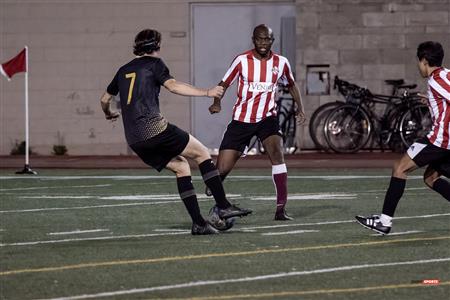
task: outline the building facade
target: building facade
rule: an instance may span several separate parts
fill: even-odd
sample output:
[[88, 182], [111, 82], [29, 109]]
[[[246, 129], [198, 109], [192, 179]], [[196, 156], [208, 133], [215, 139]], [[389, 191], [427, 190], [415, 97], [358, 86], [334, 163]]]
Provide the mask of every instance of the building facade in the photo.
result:
[[[114, 0], [0, 0], [0, 62], [4, 62], [16, 55], [27, 44], [29, 49], [30, 144], [34, 153], [50, 156], [54, 145], [65, 145], [71, 155], [126, 155], [131, 153], [125, 142], [121, 121], [113, 123], [105, 121], [98, 100], [118, 68], [133, 57], [131, 48], [135, 34], [143, 28], [156, 28], [163, 33], [162, 56], [176, 79], [206, 87], [210, 82], [199, 82], [194, 75], [201, 62], [194, 60], [193, 45], [195, 30], [194, 7], [226, 5], [236, 7], [283, 6], [295, 17], [295, 61], [290, 63], [296, 68], [296, 79], [301, 89], [307, 114], [311, 115], [319, 105], [340, 98], [333, 89], [328, 93], [306, 93], [308, 76], [318, 70], [332, 79], [336, 75], [380, 93], [389, 93], [390, 89], [384, 83], [384, 79], [404, 79], [424, 89], [426, 83], [418, 74], [415, 54], [417, 45], [422, 41], [433, 40], [441, 42], [446, 52], [444, 64], [450, 68], [450, 0], [353, 0], [237, 1], [139, 0], [122, 1]], [[24, 118], [24, 74], [16, 74], [9, 83], [4, 77], [0, 81], [0, 155], [7, 155], [25, 137]], [[161, 110], [168, 120], [195, 134], [195, 100], [161, 91]], [[253, 14], [243, 20], [249, 42], [241, 48], [250, 47], [251, 28], [266, 17]], [[306, 125], [299, 128], [298, 139], [302, 149], [313, 148]], [[213, 68], [214, 74], [223, 74], [233, 57], [225, 57], [218, 67]], [[232, 40], [234, 36], [225, 36], [219, 32], [211, 43], [220, 44]], [[227, 14], [217, 14], [217, 20], [226, 20]], [[217, 75], [213, 82], [220, 81], [221, 77]]]

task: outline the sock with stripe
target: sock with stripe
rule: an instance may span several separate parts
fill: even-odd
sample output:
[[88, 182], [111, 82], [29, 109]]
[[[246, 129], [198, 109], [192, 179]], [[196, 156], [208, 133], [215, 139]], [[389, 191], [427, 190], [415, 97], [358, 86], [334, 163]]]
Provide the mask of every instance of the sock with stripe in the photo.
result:
[[211, 192], [215, 200], [218, 207], [222, 209], [228, 208], [231, 204], [226, 198], [225, 192], [223, 186], [221, 177], [215, 165], [211, 159], [208, 159], [199, 164], [199, 168], [203, 178], [204, 182]]
[[287, 202], [287, 169], [285, 164], [280, 164], [278, 165], [272, 165], [272, 176], [276, 191], [277, 203], [277, 212], [284, 210], [285, 206]]
[[191, 176], [186, 176], [184, 177], [177, 177], [177, 183], [178, 191], [183, 202], [193, 222], [203, 227], [206, 223], [201, 214], [198, 203], [197, 198], [194, 187], [192, 181]]
[[443, 196], [446, 200], [450, 201], [450, 183], [447, 181], [441, 178], [438, 178], [433, 184], [433, 185], [432, 189], [434, 190]]
[[390, 183], [387, 191], [385, 197], [382, 212], [383, 214], [388, 216], [393, 217], [397, 206], [403, 194], [406, 184], [406, 179], [403, 179], [395, 177], [391, 177]]

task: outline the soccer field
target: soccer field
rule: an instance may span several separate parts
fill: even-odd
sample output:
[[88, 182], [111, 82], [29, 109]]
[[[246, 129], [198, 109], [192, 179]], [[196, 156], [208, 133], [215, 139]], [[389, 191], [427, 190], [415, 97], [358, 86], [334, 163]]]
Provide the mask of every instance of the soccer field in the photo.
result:
[[[397, 210], [392, 235], [382, 237], [356, 224], [353, 217], [357, 214], [380, 213], [391, 170], [289, 170], [289, 194], [288, 211], [296, 220], [287, 222], [273, 222], [275, 204], [274, 189], [269, 169], [263, 170], [235, 170], [224, 184], [231, 200], [254, 210], [252, 215], [238, 220], [230, 231], [215, 236], [191, 236], [190, 231], [191, 222], [177, 193], [173, 174], [141, 170], [41, 170], [38, 176], [15, 176], [12, 170], [1, 170], [0, 245], [0, 299], [362, 299], [450, 299], [450, 205], [445, 199], [425, 187], [418, 171], [407, 181], [407, 188]], [[193, 178], [198, 193], [201, 210], [206, 216], [214, 200], [203, 195], [204, 184], [196, 172]], [[439, 284], [424, 284], [422, 280], [439, 280]]]

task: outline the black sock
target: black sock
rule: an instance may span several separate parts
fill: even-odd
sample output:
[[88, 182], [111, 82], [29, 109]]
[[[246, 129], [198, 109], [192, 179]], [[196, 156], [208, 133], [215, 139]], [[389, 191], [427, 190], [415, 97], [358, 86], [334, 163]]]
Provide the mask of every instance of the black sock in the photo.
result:
[[199, 168], [206, 186], [209, 188], [215, 200], [218, 207], [223, 209], [228, 207], [231, 205], [226, 198], [226, 197], [222, 182], [221, 177], [216, 167], [211, 159], [208, 159], [199, 164]]
[[447, 181], [441, 178], [438, 178], [433, 184], [433, 185], [432, 189], [439, 193], [440, 194], [446, 199], [449, 201], [450, 201], [450, 183]]
[[188, 212], [191, 217], [193, 222], [203, 227], [206, 223], [201, 214], [197, 200], [197, 197], [192, 183], [191, 176], [181, 177], [177, 178], [178, 191], [183, 202]]
[[385, 196], [382, 213], [389, 216], [393, 217], [397, 206], [399, 201], [403, 194], [406, 184], [406, 179], [403, 179], [395, 177], [391, 177], [390, 184]]

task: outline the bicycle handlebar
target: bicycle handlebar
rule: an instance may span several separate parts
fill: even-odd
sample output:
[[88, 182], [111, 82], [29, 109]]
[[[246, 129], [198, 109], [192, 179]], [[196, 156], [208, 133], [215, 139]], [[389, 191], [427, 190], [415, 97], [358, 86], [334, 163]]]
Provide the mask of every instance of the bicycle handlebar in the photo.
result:
[[338, 89], [339, 93], [341, 93], [344, 97], [363, 98], [369, 96], [373, 95], [372, 94], [369, 89], [365, 88], [363, 88], [355, 84], [353, 84], [347, 81], [339, 79], [338, 76], [335, 76], [334, 81], [333, 89]]

